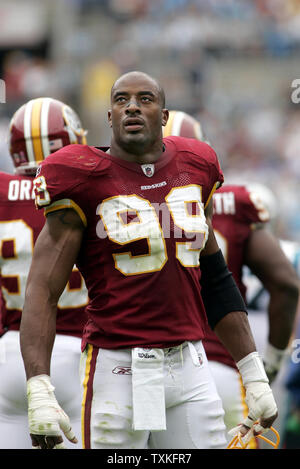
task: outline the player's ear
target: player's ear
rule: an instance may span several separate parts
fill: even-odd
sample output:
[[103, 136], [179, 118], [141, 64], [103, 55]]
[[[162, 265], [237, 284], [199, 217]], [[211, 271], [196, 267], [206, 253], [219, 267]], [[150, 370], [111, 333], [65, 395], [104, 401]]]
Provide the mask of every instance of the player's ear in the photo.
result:
[[169, 113], [168, 109], [162, 109], [162, 126], [165, 126], [167, 124], [169, 117]]
[[112, 126], [112, 124], [111, 113], [112, 115], [111, 110], [109, 110], [108, 113], [108, 122], [110, 126], [111, 128]]

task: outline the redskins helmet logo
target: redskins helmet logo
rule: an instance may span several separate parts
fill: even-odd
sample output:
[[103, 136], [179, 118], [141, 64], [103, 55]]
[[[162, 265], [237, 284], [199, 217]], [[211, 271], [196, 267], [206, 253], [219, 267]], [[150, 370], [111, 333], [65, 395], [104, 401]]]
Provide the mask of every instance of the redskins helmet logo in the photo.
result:
[[30, 100], [18, 109], [13, 116], [10, 123], [8, 139], [10, 152], [15, 168], [15, 173], [20, 174], [34, 174], [38, 166], [48, 155], [65, 146], [73, 143], [82, 144], [86, 144], [86, 131], [82, 128], [80, 120], [75, 111], [61, 101], [47, 97], [43, 97]]
[[73, 109], [69, 106], [65, 105], [62, 110], [63, 117], [66, 124], [66, 130], [68, 131], [71, 143], [77, 143], [78, 139], [78, 137], [80, 137], [84, 139], [84, 137], [86, 133], [87, 132], [83, 131], [82, 126], [80, 120], [78, 116]]

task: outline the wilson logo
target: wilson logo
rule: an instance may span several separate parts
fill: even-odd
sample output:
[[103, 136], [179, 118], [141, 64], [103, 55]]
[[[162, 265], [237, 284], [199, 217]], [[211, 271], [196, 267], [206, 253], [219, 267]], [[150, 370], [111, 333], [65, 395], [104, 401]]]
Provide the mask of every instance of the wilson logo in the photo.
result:
[[138, 357], [140, 358], [149, 359], [156, 359], [156, 356], [154, 354], [144, 353], [138, 353]]

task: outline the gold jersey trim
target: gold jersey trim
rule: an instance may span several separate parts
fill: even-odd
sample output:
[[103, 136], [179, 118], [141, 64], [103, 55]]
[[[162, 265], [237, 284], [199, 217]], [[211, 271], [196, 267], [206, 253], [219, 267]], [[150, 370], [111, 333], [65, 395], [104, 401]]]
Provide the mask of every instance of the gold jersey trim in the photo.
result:
[[73, 200], [69, 199], [63, 199], [56, 201], [51, 204], [45, 208], [45, 215], [55, 211], [64, 209], [69, 208], [70, 208], [74, 209], [81, 219], [85, 227], [87, 226], [87, 220], [85, 215], [83, 211]]

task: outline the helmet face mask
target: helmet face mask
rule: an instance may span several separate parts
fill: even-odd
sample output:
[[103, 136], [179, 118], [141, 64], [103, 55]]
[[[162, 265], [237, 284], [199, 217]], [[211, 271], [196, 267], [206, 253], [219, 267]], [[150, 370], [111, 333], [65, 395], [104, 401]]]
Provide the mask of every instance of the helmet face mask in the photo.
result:
[[[269, 431], [273, 432], [272, 439], [260, 434], [255, 437], [258, 438], [264, 441], [275, 449], [278, 449], [280, 441], [280, 437], [278, 432], [277, 431], [274, 427], [269, 427]], [[249, 441], [245, 443], [245, 441], [244, 443], [240, 434], [239, 434], [235, 436], [234, 436], [230, 442], [227, 447], [227, 449], [247, 449], [248, 447]]]
[[86, 132], [82, 127], [79, 117], [73, 109], [60, 101], [50, 98], [38, 98], [29, 101], [18, 109], [13, 116], [10, 123], [8, 139], [9, 149], [15, 169], [15, 173], [26, 175], [34, 175], [40, 162], [44, 160], [48, 155], [69, 144], [86, 144]]

